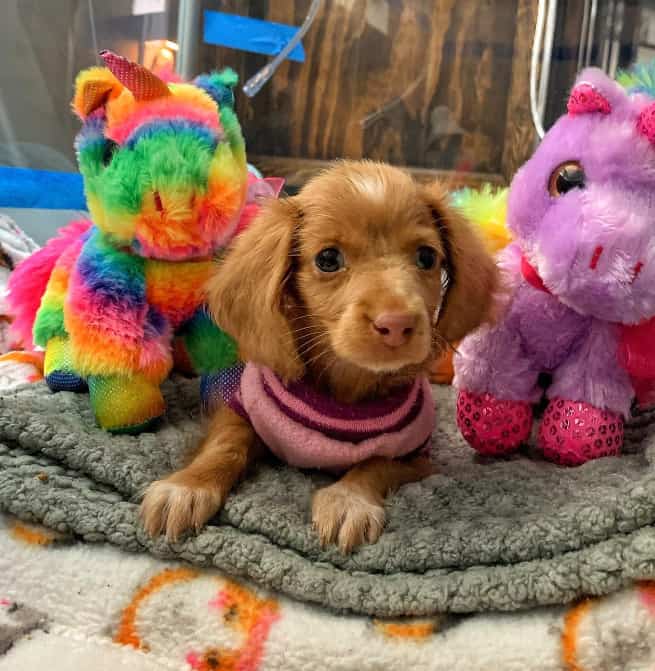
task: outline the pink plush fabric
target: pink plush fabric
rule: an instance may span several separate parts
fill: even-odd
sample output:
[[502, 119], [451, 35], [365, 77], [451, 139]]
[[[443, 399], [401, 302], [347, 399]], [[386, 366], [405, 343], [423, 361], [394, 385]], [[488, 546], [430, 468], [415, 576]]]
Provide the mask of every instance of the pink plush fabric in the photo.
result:
[[236, 231], [237, 235], [247, 228], [260, 210], [262, 200], [273, 197], [278, 198], [283, 188], [285, 182], [283, 178], [270, 177], [266, 178], [258, 178], [250, 172], [248, 174], [248, 188], [246, 202], [241, 214]]
[[32, 334], [35, 318], [51, 274], [58, 259], [71, 244], [78, 240], [80, 236], [90, 228], [92, 224], [87, 220], [77, 220], [58, 230], [58, 235], [49, 241], [46, 246], [20, 263], [10, 277], [8, 303], [14, 318], [11, 328], [12, 336], [18, 340], [25, 349], [34, 349]]

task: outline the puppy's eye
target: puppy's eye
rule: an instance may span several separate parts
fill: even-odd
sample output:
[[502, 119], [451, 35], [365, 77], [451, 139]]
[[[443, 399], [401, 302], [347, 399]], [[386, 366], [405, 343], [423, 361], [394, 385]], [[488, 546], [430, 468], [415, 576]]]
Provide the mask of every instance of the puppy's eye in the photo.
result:
[[549, 192], [551, 196], [556, 197], [563, 195], [575, 188], [585, 188], [586, 176], [580, 163], [576, 161], [568, 161], [559, 165], [552, 173], [549, 180]]
[[339, 249], [332, 247], [321, 250], [315, 257], [315, 265], [321, 272], [328, 273], [332, 273], [337, 271], [344, 267], [345, 264], [343, 255]]
[[436, 250], [428, 246], [421, 246], [417, 249], [416, 256], [416, 265], [423, 270], [429, 270], [435, 267], [437, 256]]
[[114, 156], [118, 149], [117, 143], [111, 140], [107, 140], [103, 149], [102, 160], [103, 165], [106, 167], [110, 164]]

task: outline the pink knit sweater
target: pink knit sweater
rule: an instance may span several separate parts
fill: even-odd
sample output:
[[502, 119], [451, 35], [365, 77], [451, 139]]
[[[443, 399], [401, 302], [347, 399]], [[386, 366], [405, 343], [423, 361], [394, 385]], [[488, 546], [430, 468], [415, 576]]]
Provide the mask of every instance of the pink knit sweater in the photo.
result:
[[435, 424], [435, 408], [430, 386], [426, 376], [417, 377], [413, 383], [382, 399], [351, 404], [340, 403], [302, 381], [286, 385], [269, 369], [249, 363], [232, 368], [204, 381], [204, 393], [210, 397], [220, 396], [221, 400], [250, 422], [258, 435], [276, 456], [295, 467], [343, 470], [374, 456], [399, 458], [426, 447], [429, 443]]

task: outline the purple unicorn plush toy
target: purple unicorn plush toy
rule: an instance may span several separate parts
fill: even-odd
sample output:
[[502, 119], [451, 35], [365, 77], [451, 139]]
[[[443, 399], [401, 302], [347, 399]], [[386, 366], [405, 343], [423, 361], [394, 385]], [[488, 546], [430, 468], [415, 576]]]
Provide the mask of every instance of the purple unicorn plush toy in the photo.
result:
[[533, 420], [533, 405], [543, 397], [542, 372], [551, 377], [545, 393], [548, 401], [538, 432], [538, 445], [546, 458], [565, 465], [578, 465], [590, 459], [619, 453], [623, 442], [623, 425], [634, 401], [652, 403], [655, 375], [655, 104], [652, 93], [626, 89], [596, 69], [586, 69], [579, 77], [568, 100], [567, 113], [550, 129], [533, 156], [515, 176], [509, 193], [508, 226], [515, 239], [499, 259], [510, 289], [494, 325], [484, 327], [465, 339], [455, 360], [455, 384], [459, 389], [456, 421], [471, 446], [484, 455], [505, 455], [515, 450], [530, 437]]

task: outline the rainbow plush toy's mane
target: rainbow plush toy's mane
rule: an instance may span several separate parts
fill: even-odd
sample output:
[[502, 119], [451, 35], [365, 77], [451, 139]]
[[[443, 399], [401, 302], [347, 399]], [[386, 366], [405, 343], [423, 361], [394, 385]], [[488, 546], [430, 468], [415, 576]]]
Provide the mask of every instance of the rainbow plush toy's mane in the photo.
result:
[[642, 94], [655, 99], [655, 60], [648, 63], [642, 64], [635, 64], [630, 70], [620, 71], [617, 76], [617, 82], [626, 89], [629, 95]]
[[476, 226], [489, 252], [495, 254], [507, 246], [512, 240], [511, 235], [506, 225], [508, 189], [494, 187], [486, 182], [480, 189], [473, 189], [468, 187], [455, 191], [451, 196], [452, 203], [468, 220]]
[[30, 350], [34, 349], [33, 330], [37, 312], [56, 263], [63, 253], [91, 227], [91, 222], [87, 220], [78, 220], [57, 231], [57, 236], [49, 241], [47, 245], [33, 254], [18, 265], [11, 275], [9, 284], [10, 292], [8, 296], [8, 302], [12, 311], [13, 319], [11, 326], [11, 335], [25, 349]]

